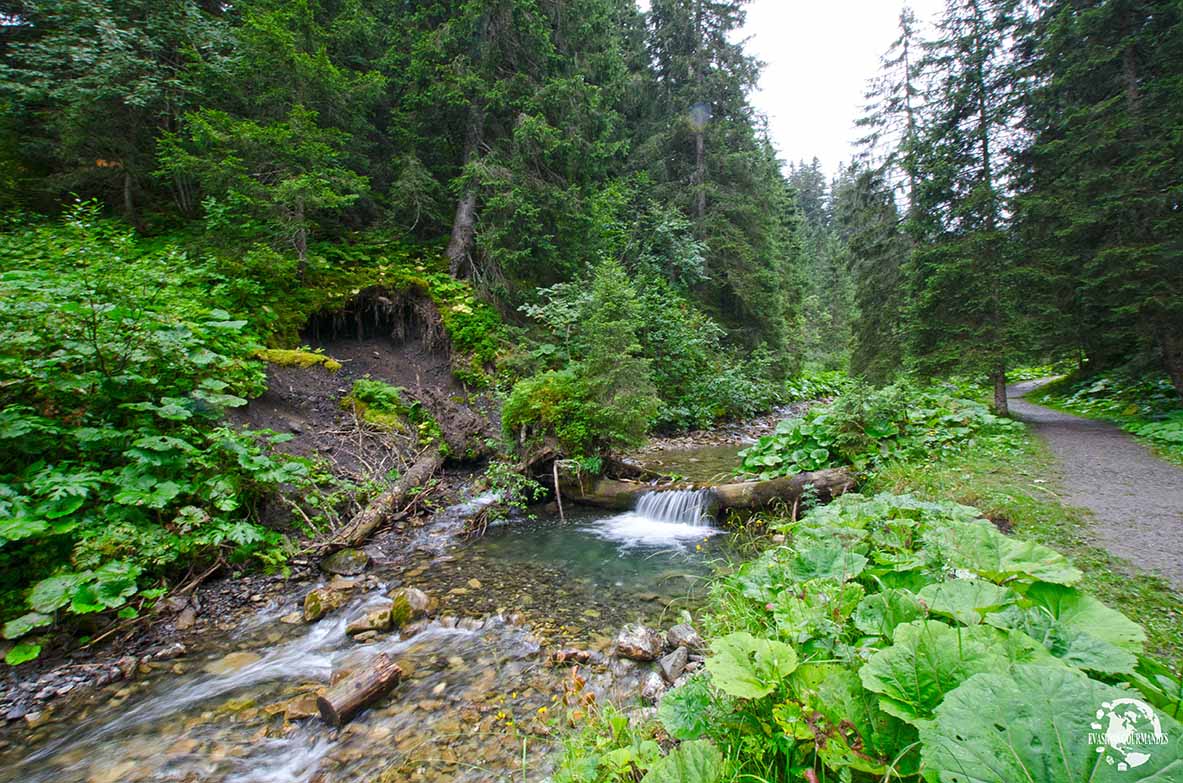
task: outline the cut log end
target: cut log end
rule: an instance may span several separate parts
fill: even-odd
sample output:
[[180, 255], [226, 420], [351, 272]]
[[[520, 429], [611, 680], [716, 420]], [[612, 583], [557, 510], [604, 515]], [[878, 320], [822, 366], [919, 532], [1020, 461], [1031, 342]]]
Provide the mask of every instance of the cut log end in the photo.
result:
[[323, 720], [331, 726], [339, 727], [347, 723], [363, 709], [389, 692], [402, 678], [403, 670], [385, 654], [380, 654], [367, 669], [352, 673], [335, 684], [323, 695], [317, 698], [317, 706]]

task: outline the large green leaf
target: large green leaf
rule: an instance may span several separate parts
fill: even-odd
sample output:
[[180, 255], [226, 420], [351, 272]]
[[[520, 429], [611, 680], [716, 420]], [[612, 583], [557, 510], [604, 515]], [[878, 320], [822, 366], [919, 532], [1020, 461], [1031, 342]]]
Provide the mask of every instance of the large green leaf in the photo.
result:
[[[921, 727], [922, 756], [933, 780], [948, 783], [1174, 783], [1183, 779], [1183, 727], [1171, 718], [1153, 711], [1148, 705], [1131, 698], [1131, 693], [1090, 679], [1069, 668], [1019, 665], [1009, 671], [978, 674], [947, 695], [930, 724]], [[1142, 741], [1155, 735], [1155, 721], [1163, 744]], [[1133, 737], [1118, 741], [1124, 727], [1137, 732]], [[1105, 736], [1111, 737], [1117, 748], [1106, 745]]]
[[1062, 626], [1083, 632], [1114, 645], [1135, 652], [1140, 652], [1147, 637], [1143, 628], [1120, 612], [1107, 606], [1097, 599], [1078, 590], [1054, 584], [1038, 583], [1031, 586], [1025, 596], [1033, 605], [1047, 610]]
[[864, 588], [858, 583], [843, 583], [828, 579], [810, 581], [798, 584], [794, 589], [781, 591], [772, 602], [772, 611], [780, 635], [800, 645], [812, 638], [835, 637], [840, 636], [842, 626], [858, 605], [864, 595]]
[[29, 605], [35, 611], [44, 614], [49, 614], [68, 603], [72, 598], [76, 590], [92, 578], [91, 572], [85, 572], [64, 574], [42, 580], [33, 587], [29, 597]]
[[689, 742], [684, 742], [651, 767], [646, 775], [642, 779], [642, 783], [716, 783], [722, 778], [724, 769], [722, 753], [706, 739]]
[[916, 596], [912, 591], [905, 589], [888, 589], [868, 596], [862, 600], [853, 615], [854, 623], [864, 634], [891, 637], [896, 627], [924, 616], [924, 610]]
[[705, 664], [715, 686], [733, 696], [750, 699], [759, 698], [772, 692], [780, 682], [797, 667], [797, 655], [789, 645], [775, 641], [757, 638], [745, 632], [738, 632], [716, 639], [711, 646], [712, 653], [706, 660]]
[[931, 612], [952, 618], [961, 623], [971, 625], [981, 622], [984, 615], [1001, 608], [1017, 598], [1013, 592], [983, 580], [975, 579], [957, 579], [929, 585], [921, 589], [918, 598], [926, 604]]
[[930, 534], [928, 538], [945, 551], [954, 566], [972, 571], [986, 578], [999, 583], [1015, 579], [1031, 579], [1071, 586], [1081, 580], [1083, 574], [1061, 554], [1040, 544], [1011, 538], [1001, 533], [990, 522], [980, 521], [952, 525]]
[[876, 653], [860, 670], [860, 678], [866, 688], [881, 695], [880, 705], [886, 711], [917, 726], [927, 720], [946, 694], [976, 673], [1004, 670], [1013, 660], [1025, 661], [1041, 658], [1034, 643], [1010, 638], [1006, 632], [984, 625], [954, 628], [934, 619], [903, 624], [896, 628], [893, 645]]
[[917, 740], [916, 729], [880, 709], [878, 695], [864, 688], [855, 672], [836, 664], [803, 664], [791, 677], [791, 692], [795, 702], [787, 702], [774, 710], [774, 719], [789, 736], [813, 741], [819, 755], [831, 770], [850, 768], [879, 776], [885, 774], [892, 761], [900, 757], [894, 768], [896, 774], [910, 774], [915, 772], [919, 758], [918, 751], [899, 756]]
[[50, 616], [36, 612], [31, 612], [4, 623], [3, 635], [4, 639], [16, 639], [28, 633], [33, 629], [51, 624], [52, 620]]
[[1119, 612], [1108, 607], [1096, 599], [1072, 588], [1038, 582], [1030, 588], [1026, 596], [1027, 609], [1012, 607], [989, 616], [986, 621], [1000, 628], [1010, 628], [1021, 631], [1047, 648], [1051, 654], [1072, 666], [1098, 672], [1132, 674], [1136, 663], [1136, 652], [1140, 652], [1145, 635], [1142, 628]]
[[816, 579], [830, 579], [838, 581], [854, 580], [865, 568], [868, 562], [866, 558], [859, 554], [845, 550], [842, 546], [835, 544], [827, 544], [809, 548], [798, 553], [791, 566], [794, 574], [801, 581]]

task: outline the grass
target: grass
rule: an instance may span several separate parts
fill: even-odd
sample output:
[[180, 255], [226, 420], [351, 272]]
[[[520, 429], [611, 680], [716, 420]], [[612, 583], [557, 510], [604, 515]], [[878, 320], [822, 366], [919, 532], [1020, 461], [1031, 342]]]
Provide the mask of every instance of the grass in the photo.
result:
[[870, 478], [860, 490], [868, 494], [883, 491], [914, 494], [928, 500], [952, 500], [981, 509], [990, 519], [1016, 535], [1048, 545], [1069, 556], [1086, 575], [1086, 588], [1145, 627], [1148, 635], [1147, 651], [1177, 671], [1183, 670], [1183, 595], [1173, 591], [1165, 580], [1138, 572], [1131, 564], [1090, 543], [1088, 512], [1064, 505], [1046, 483], [1053, 470], [1053, 458], [1044, 445], [1028, 433], [1014, 439], [1011, 447], [979, 449], [933, 463], [889, 463]]

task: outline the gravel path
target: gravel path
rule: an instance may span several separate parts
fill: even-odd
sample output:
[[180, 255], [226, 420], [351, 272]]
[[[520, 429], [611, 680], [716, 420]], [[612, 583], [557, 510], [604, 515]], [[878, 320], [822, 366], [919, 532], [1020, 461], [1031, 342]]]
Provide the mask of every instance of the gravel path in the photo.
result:
[[1059, 492], [1066, 503], [1092, 511], [1092, 527], [1098, 544], [1142, 569], [1167, 577], [1177, 591], [1183, 592], [1183, 469], [1162, 460], [1113, 424], [1077, 417], [1028, 402], [1021, 397], [1046, 381], [1031, 381], [1013, 385], [1007, 390], [1011, 412], [1044, 438], [1060, 464]]

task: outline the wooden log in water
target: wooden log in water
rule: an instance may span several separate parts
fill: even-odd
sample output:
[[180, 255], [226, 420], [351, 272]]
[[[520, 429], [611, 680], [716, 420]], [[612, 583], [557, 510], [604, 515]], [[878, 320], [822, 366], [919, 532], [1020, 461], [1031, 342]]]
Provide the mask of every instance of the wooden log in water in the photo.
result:
[[404, 671], [384, 653], [377, 656], [369, 668], [350, 674], [334, 685], [323, 695], [317, 698], [317, 706], [323, 721], [335, 727], [339, 727], [350, 721], [358, 712], [390, 691], [401, 679]]
[[[812, 486], [821, 500], [830, 500], [854, 487], [854, 475], [849, 468], [834, 468], [763, 481], [746, 481], [709, 486], [716, 498], [710, 506], [720, 511], [729, 509], [755, 511], [766, 508], [779, 501], [791, 508], [800, 500], [807, 487]], [[614, 479], [603, 478], [580, 482], [569, 480], [563, 484], [563, 494], [578, 504], [621, 511], [634, 509], [639, 497], [648, 492], [708, 488], [701, 485], [675, 484], [659, 485]]]

